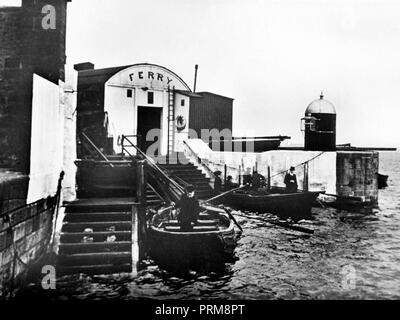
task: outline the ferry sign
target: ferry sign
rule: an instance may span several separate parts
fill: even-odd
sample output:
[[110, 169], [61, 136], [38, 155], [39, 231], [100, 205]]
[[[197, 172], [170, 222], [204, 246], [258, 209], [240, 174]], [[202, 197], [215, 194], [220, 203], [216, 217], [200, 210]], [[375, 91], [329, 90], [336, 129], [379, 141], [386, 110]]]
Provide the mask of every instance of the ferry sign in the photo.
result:
[[173, 87], [178, 90], [191, 90], [182, 79], [170, 70], [161, 66], [149, 64], [137, 64], [122, 70], [113, 76], [107, 81], [107, 85], [115, 86], [130, 87], [134, 86], [141, 87], [148, 87], [148, 88], [165, 90], [169, 87]]
[[170, 85], [173, 80], [167, 75], [158, 72], [156, 73], [152, 71], [138, 71], [137, 73], [133, 73], [129, 74], [129, 78], [132, 83], [136, 80], [134, 79], [143, 80], [145, 79], [150, 80], [155, 80], [163, 82], [166, 82], [167, 85]]

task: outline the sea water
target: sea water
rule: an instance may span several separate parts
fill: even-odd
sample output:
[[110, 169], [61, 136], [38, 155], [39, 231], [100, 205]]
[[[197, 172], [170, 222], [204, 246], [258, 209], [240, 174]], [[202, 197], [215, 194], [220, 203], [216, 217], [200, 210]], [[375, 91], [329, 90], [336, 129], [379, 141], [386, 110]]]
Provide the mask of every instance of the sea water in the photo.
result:
[[236, 249], [237, 262], [226, 264], [223, 270], [200, 273], [191, 272], [184, 276], [169, 273], [150, 261], [136, 276], [125, 274], [109, 276], [94, 276], [76, 275], [57, 278], [56, 290], [43, 290], [39, 280], [20, 291], [16, 297], [25, 297], [33, 295], [47, 299], [65, 300], [70, 299], [111, 299], [120, 300], [148, 298], [153, 299], [343, 299], [400, 299], [400, 152], [383, 152], [380, 156], [380, 172], [389, 175], [388, 187], [379, 192], [379, 207], [368, 213], [343, 211], [330, 208], [313, 208], [313, 220], [301, 221], [302, 226], [316, 230], [313, 236], [273, 226], [257, 221], [238, 219], [244, 230]]

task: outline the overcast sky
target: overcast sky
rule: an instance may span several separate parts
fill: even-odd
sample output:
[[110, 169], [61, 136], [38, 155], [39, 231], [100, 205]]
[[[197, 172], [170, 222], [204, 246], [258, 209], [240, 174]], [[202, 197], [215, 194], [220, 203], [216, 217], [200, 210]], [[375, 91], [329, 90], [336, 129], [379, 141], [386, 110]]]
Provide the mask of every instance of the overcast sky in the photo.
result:
[[[335, 105], [338, 113], [337, 128], [337, 142], [363, 146], [400, 146], [400, 1], [310, 0], [306, 1], [208, 0], [155, 0], [151, 1], [127, 0], [74, 0], [69, 4], [67, 48], [68, 63], [72, 64], [87, 61], [95, 63], [96, 67], [108, 67], [144, 62], [160, 64], [174, 71], [193, 87], [194, 64], [199, 64], [198, 91], [209, 91], [234, 98], [234, 135], [274, 135], [279, 134], [292, 136], [292, 143], [303, 142], [300, 121], [308, 104], [319, 97], [321, 89], [325, 94], [325, 98]], [[0, 0], [0, 2], [16, 2], [12, 0]]]

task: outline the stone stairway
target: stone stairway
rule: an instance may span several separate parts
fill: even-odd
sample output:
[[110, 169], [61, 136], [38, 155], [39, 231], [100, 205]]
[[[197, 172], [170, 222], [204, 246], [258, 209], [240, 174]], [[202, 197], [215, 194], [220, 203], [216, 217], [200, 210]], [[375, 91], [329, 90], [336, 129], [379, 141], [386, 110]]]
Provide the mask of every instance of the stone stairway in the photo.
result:
[[[170, 160], [169, 162], [173, 161], [173, 164], [168, 164], [168, 160], [164, 157], [163, 158], [153, 159], [163, 169], [185, 181], [187, 183], [194, 185], [196, 190], [196, 194], [199, 199], [207, 199], [213, 197], [213, 190], [210, 185], [210, 179], [206, 177], [206, 175], [202, 173], [200, 169], [199, 169], [188, 161], [184, 154], [179, 152], [174, 154], [170, 156]], [[154, 197], [154, 192], [148, 189], [149, 196], [148, 200], [150, 204], [154, 203], [155, 205], [157, 204]], [[112, 160], [117, 160], [125, 159], [120, 156], [106, 156]], [[187, 164], [183, 164], [179, 163], [177, 159], [178, 159]], [[129, 158], [125, 158], [127, 162]]]
[[193, 164], [189, 163], [190, 164], [169, 164], [161, 165], [161, 167], [176, 176], [185, 181], [185, 182], [194, 186], [196, 191], [196, 196], [200, 199], [206, 199], [211, 198], [213, 194], [213, 190], [210, 185], [210, 179], [197, 168]]
[[66, 206], [65, 216], [61, 232], [59, 251], [58, 268], [58, 273], [63, 274], [83, 273], [90, 274], [106, 274], [132, 271], [132, 209], [135, 204], [133, 198], [93, 198], [78, 200]]
[[[131, 178], [133, 171], [130, 161], [121, 160], [114, 167], [104, 164], [85, 163], [78, 180], [78, 200], [67, 205], [60, 238], [58, 265], [58, 273], [62, 275], [79, 273], [92, 274], [108, 274], [124, 272], [132, 272], [133, 257], [132, 248], [132, 240], [138, 236], [133, 234], [132, 221], [136, 203], [135, 185], [136, 181]], [[173, 176], [178, 177], [184, 181], [195, 186], [197, 197], [201, 199], [211, 198], [213, 192], [208, 179], [203, 173], [192, 164], [168, 164], [160, 166]], [[152, 187], [148, 185], [146, 191], [147, 206], [156, 206], [160, 204], [162, 199]]]

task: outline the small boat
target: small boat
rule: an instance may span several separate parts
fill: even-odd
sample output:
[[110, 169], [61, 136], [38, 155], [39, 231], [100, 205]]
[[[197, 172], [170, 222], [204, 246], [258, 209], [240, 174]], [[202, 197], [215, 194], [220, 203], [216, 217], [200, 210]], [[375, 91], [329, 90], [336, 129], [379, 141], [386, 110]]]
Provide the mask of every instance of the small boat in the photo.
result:
[[300, 220], [306, 218], [310, 218], [311, 214], [311, 209], [320, 193], [324, 193], [324, 191], [307, 191], [309, 192], [300, 191], [293, 193], [286, 193], [284, 188], [273, 187], [268, 191], [263, 191], [261, 192], [249, 190], [239, 190], [231, 193], [227, 198], [226, 204], [228, 204], [235, 208], [260, 213], [270, 213], [283, 218], [291, 218], [295, 220]]
[[389, 176], [387, 175], [379, 174], [378, 172], [377, 176], [378, 174], [378, 189], [382, 189], [388, 186], [387, 181]]
[[177, 215], [174, 209], [161, 207], [149, 222], [147, 235], [149, 244], [148, 249], [149, 256], [159, 264], [169, 269], [173, 269], [184, 270], [189, 268], [194, 270], [217, 265], [225, 264], [225, 262], [233, 261], [237, 235], [235, 229], [234, 222], [226, 212], [218, 208], [209, 207], [199, 214], [199, 218], [194, 226], [192, 231], [188, 232], [181, 231], [179, 223], [174, 217]]

